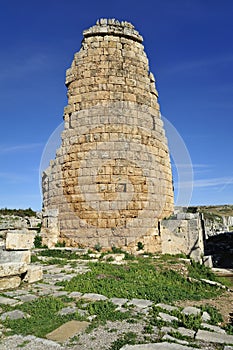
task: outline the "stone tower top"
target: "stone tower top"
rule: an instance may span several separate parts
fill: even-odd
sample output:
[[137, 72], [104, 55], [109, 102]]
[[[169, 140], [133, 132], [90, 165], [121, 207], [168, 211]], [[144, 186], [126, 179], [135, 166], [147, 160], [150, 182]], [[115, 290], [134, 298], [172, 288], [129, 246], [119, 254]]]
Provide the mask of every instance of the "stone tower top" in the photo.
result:
[[141, 35], [135, 30], [133, 25], [130, 23], [126, 21], [121, 21], [114, 19], [110, 19], [102, 18], [98, 20], [97, 19], [96, 25], [93, 26], [88, 29], [83, 31], [83, 36], [86, 37], [98, 35], [115, 35], [133, 39], [135, 41], [142, 43], [143, 39]]

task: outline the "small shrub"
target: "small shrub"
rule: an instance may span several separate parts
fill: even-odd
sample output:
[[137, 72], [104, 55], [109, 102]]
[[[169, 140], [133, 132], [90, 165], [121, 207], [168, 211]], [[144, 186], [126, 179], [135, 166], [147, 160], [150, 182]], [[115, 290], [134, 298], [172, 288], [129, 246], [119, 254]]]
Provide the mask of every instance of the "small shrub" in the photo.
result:
[[64, 241], [62, 242], [57, 242], [55, 245], [55, 247], [65, 247], [66, 246], [66, 242]]
[[35, 248], [42, 248], [42, 237], [40, 235], [36, 235], [34, 239], [34, 244]]
[[142, 242], [138, 242], [137, 245], [137, 250], [139, 251], [144, 249], [144, 244]]
[[102, 247], [98, 242], [94, 247], [95, 250], [99, 252], [102, 250]]
[[114, 254], [119, 254], [124, 253], [126, 252], [121, 249], [121, 248], [113, 246], [111, 249]]

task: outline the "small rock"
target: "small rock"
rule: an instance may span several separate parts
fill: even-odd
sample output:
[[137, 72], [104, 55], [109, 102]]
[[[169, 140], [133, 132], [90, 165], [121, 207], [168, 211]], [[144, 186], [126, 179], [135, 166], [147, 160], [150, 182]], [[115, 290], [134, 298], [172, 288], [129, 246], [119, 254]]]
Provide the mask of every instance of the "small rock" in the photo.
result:
[[8, 298], [1, 296], [0, 297], [0, 304], [9, 305], [14, 306], [20, 303], [18, 300]]
[[74, 313], [78, 310], [77, 309], [76, 307], [67, 307], [62, 309], [57, 313], [60, 315], [65, 315]]
[[105, 296], [100, 294], [90, 293], [86, 293], [82, 295], [82, 299], [85, 299], [95, 301], [105, 300], [109, 299]]
[[178, 327], [177, 331], [183, 336], [185, 336], [193, 338], [195, 337], [195, 333], [196, 333], [194, 330], [185, 328], [183, 327]]
[[197, 315], [201, 313], [201, 310], [198, 308], [190, 306], [186, 307], [182, 310], [182, 312], [183, 314], [188, 315]]
[[159, 312], [158, 317], [159, 315], [159, 318], [166, 322], [178, 321], [178, 318], [176, 317], [165, 313]]
[[78, 292], [71, 292], [69, 295], [69, 297], [74, 298], [80, 298], [82, 295], [82, 293]]
[[15, 320], [25, 318], [31, 317], [30, 316], [19, 310], [14, 310], [12, 311], [6, 312], [1, 315], [0, 318], [1, 320], [5, 321], [7, 318], [11, 320]]
[[127, 303], [128, 301], [128, 299], [122, 298], [111, 298], [110, 301], [114, 304], [118, 306], [121, 306]]
[[162, 338], [162, 340], [167, 340], [172, 342], [176, 342], [183, 345], [187, 345], [189, 344], [188, 342], [184, 340], [178, 339], [169, 335], [170, 334], [165, 334]]
[[159, 303], [154, 306], [159, 307], [165, 310], [169, 311], [178, 310], [178, 308], [174, 306], [169, 305], [167, 304]]
[[218, 326], [212, 325], [206, 323], [202, 323], [201, 326], [202, 328], [206, 328], [212, 331], [223, 334], [226, 334], [226, 331]]
[[29, 302], [38, 298], [36, 295], [28, 294], [27, 295], [23, 295], [17, 296], [17, 298], [24, 302]]
[[149, 307], [153, 305], [153, 302], [149, 300], [143, 299], [135, 299], [137, 298], [130, 300], [128, 303], [128, 305], [133, 305], [139, 308], [145, 308]]
[[233, 335], [223, 334], [217, 332], [213, 332], [204, 330], [198, 330], [195, 339], [204, 341], [209, 342], [225, 344], [233, 344]]
[[209, 312], [204, 311], [202, 315], [202, 320], [203, 322], [207, 322], [210, 321], [211, 318], [209, 314], [207, 313]]

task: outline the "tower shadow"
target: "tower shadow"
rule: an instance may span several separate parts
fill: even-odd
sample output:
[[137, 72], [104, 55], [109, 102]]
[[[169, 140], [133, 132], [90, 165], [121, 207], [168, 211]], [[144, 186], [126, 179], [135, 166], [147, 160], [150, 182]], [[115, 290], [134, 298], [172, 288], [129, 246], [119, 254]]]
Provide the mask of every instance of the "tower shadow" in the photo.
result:
[[205, 255], [212, 255], [213, 267], [224, 268], [232, 269], [233, 267], [233, 232], [225, 232], [211, 237], [209, 237], [205, 242]]

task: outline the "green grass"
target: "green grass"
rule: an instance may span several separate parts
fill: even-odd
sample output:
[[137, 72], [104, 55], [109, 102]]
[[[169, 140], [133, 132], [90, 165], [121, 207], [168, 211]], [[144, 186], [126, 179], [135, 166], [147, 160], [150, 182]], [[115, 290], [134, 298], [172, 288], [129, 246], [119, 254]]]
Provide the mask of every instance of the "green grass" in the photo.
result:
[[131, 314], [128, 311], [124, 312], [122, 312], [115, 309], [118, 307], [111, 302], [106, 300], [107, 301], [100, 301], [92, 302], [87, 305], [86, 310], [88, 311], [89, 315], [96, 315], [96, 319], [97, 321], [101, 321], [105, 323], [107, 320], [114, 321], [121, 320], [129, 318]]
[[85, 293], [89, 292], [102, 294], [110, 298], [113, 297], [128, 298], [126, 299], [138, 298], [149, 299], [155, 302], [172, 302], [184, 299], [197, 300], [214, 297], [222, 293], [216, 288], [205, 284], [200, 281], [194, 282], [190, 282], [178, 273], [172, 270], [158, 271], [150, 259], [142, 259], [138, 258], [138, 263], [130, 262], [126, 265], [118, 265], [103, 263], [89, 263], [90, 271], [84, 274], [76, 276], [69, 281], [59, 282], [56, 284], [64, 286], [65, 290], [70, 291], [77, 291]]
[[32, 334], [38, 337], [43, 337], [47, 334], [61, 325], [66, 322], [72, 319], [82, 320], [83, 318], [78, 313], [74, 314], [65, 315], [65, 316], [58, 315], [59, 310], [60, 310], [67, 305], [58, 298], [47, 296], [48, 297], [43, 297], [31, 302], [18, 305], [14, 309], [18, 309], [30, 315], [30, 318], [13, 320], [7, 319], [1, 322], [5, 325], [4, 326], [11, 329], [8, 334], [17, 334], [28, 335]]
[[112, 343], [111, 348], [110, 346], [109, 350], [117, 350], [121, 349], [124, 345], [128, 344], [133, 345], [138, 344], [137, 339], [137, 334], [133, 332], [130, 332], [126, 333], [118, 339]]

